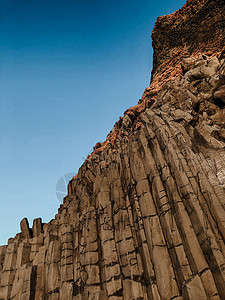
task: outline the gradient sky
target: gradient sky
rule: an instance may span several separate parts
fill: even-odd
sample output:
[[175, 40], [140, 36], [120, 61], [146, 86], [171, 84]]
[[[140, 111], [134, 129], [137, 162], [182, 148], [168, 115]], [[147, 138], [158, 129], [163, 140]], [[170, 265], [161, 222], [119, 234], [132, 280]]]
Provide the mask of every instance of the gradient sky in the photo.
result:
[[0, 0], [0, 172], [0, 244], [4, 244], [20, 230], [19, 224], [22, 218], [28, 217], [31, 227], [33, 218], [41, 217], [45, 223], [54, 217], [60, 204], [55, 192], [58, 180], [66, 174], [76, 174], [79, 168], [96, 143], [104, 140], [115, 123], [128, 107], [136, 105], [144, 90], [149, 84], [152, 65], [151, 31], [158, 16], [171, 13], [183, 6], [186, 0], [132, 0], [128, 1], [120, 0], [109, 1], [97, 0], [76, 1], [72, 0]]

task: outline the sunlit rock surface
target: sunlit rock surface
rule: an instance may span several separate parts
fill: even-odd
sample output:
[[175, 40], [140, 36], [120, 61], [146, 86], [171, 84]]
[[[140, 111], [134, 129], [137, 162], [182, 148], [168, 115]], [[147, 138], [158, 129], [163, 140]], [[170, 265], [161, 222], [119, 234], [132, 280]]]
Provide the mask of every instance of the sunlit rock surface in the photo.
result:
[[138, 105], [127, 110], [122, 118], [117, 122], [104, 143], [98, 143], [77, 174], [68, 184], [68, 193], [55, 218], [47, 224], [42, 224], [40, 217], [34, 220], [31, 229], [26, 218], [21, 221], [21, 232], [8, 241], [8, 246], [0, 246], [0, 299], [18, 299], [37, 300], [42, 299], [81, 300], [152, 299], [183, 299], [188, 300], [225, 299], [225, 83], [225, 75], [224, 26], [225, 22], [224, 1], [213, 0], [207, 1], [188, 1], [182, 9], [169, 16], [159, 18], [153, 31], [153, 44], [155, 48], [153, 73], [151, 86], [146, 89]]

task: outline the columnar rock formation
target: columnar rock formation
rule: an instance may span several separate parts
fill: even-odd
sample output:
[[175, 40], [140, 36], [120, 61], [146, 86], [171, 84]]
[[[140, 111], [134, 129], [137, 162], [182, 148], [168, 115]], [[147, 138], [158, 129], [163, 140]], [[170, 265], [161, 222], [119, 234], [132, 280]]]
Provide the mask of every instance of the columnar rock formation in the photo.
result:
[[55, 218], [47, 224], [42, 224], [41, 219], [34, 219], [32, 230], [25, 218], [21, 222], [21, 232], [8, 241], [8, 246], [0, 246], [0, 299], [61, 299], [129, 300], [134, 299], [192, 299], [225, 299], [225, 108], [225, 53], [223, 49], [225, 20], [224, 1], [214, 0], [190, 0], [181, 10], [158, 20], [153, 31], [153, 43], [155, 50], [152, 83], [143, 96], [138, 105], [127, 110], [122, 118], [117, 122], [104, 143], [97, 143], [93, 152], [86, 160], [68, 186], [68, 193]]

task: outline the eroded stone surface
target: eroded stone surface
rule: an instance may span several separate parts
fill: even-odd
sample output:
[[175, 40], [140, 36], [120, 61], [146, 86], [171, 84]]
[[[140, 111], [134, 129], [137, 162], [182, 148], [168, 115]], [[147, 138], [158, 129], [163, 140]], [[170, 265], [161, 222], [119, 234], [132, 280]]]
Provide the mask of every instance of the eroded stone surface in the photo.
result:
[[[22, 299], [37, 300], [41, 299], [106, 300], [152, 299], [156, 300], [179, 299], [189, 300], [204, 299], [225, 299], [225, 124], [225, 111], [223, 98], [225, 81], [225, 73], [224, 50], [217, 55], [206, 56], [200, 53], [195, 57], [180, 59], [181, 76], [167, 82], [157, 93], [153, 101], [146, 99], [138, 105], [127, 110], [123, 118], [118, 121], [105, 142], [96, 144], [93, 152], [86, 160], [68, 186], [68, 192], [54, 219], [47, 224], [42, 224], [41, 219], [35, 219], [31, 230], [26, 219], [21, 220], [21, 232], [9, 240], [8, 245], [0, 247], [0, 299]], [[193, 10], [200, 9], [210, 1], [193, 1]], [[214, 0], [215, 10], [221, 2]], [[185, 7], [190, 11], [191, 0]], [[175, 24], [180, 21], [175, 19]]]
[[[192, 59], [198, 57], [200, 53], [206, 56], [212, 56], [220, 52], [225, 45], [225, 39], [224, 0], [188, 0], [183, 8], [169, 15], [162, 16], [158, 18], [152, 33], [153, 46], [154, 50], [153, 61], [153, 67], [150, 87], [146, 89], [143, 97], [151, 98], [155, 96], [164, 83], [175, 78], [181, 74], [184, 69], [189, 70], [187, 69], [194, 67]], [[185, 57], [185, 61], [181, 64], [181, 62]], [[222, 52], [222, 57], [225, 55]]]

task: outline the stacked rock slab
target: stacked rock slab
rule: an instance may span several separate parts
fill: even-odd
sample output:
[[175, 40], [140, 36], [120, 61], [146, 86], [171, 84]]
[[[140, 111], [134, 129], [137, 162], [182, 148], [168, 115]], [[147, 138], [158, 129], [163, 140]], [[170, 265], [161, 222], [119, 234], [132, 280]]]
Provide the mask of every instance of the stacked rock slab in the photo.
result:
[[[127, 110], [108, 136], [106, 142], [97, 144], [93, 152], [86, 160], [68, 186], [68, 192], [54, 219], [47, 224], [42, 224], [41, 219], [35, 219], [31, 229], [26, 219], [21, 220], [21, 233], [8, 240], [8, 246], [0, 246], [0, 299], [22, 299], [37, 300], [42, 299], [79, 300], [114, 300], [149, 299], [154, 300], [181, 299], [188, 300], [225, 299], [225, 107], [225, 52], [219, 42], [214, 54], [206, 55], [207, 45], [211, 41], [206, 39], [204, 45], [206, 51], [194, 49], [195, 55], [179, 57], [180, 71], [175, 78], [169, 79], [166, 70], [159, 71], [160, 63], [154, 69], [166, 82], [155, 93], [151, 102], [149, 89], [137, 106]], [[213, 22], [205, 22], [213, 16], [221, 24], [215, 28], [215, 35], [219, 36], [225, 23], [224, 2], [215, 0], [194, 0], [189, 2], [178, 12], [188, 25], [188, 19], [194, 20], [196, 10], [198, 18], [204, 16], [205, 32], [212, 30]], [[179, 29], [180, 24], [171, 21], [174, 15], [164, 17]], [[154, 29], [154, 36], [163, 24], [161, 20]]]

